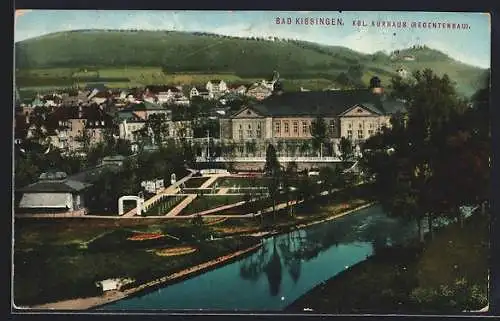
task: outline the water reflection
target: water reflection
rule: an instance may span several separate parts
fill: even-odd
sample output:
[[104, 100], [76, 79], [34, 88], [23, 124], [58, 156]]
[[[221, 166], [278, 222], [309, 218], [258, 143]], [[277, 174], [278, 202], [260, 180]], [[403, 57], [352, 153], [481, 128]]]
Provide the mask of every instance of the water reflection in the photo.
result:
[[375, 206], [339, 219], [263, 240], [263, 246], [258, 251], [243, 259], [184, 281], [144, 295], [123, 300], [102, 308], [106, 310], [182, 309], [239, 310], [280, 311], [311, 289], [321, 283], [342, 272], [348, 267], [364, 260], [376, 251], [392, 243], [397, 245], [414, 236], [414, 224], [406, 224], [387, 217], [380, 207]]
[[370, 243], [374, 254], [396, 243], [400, 244], [406, 242], [415, 231], [414, 225], [386, 217], [381, 211], [375, 211], [372, 215], [361, 218], [357, 217], [347, 217], [340, 219], [333, 224], [329, 223], [313, 226], [303, 230], [295, 230], [289, 233], [266, 240], [263, 247], [255, 254], [240, 261], [240, 278], [255, 282], [265, 274], [269, 289], [269, 295], [273, 297], [279, 296], [284, 272], [288, 274], [293, 283], [297, 284], [301, 276], [303, 263], [313, 260], [320, 256], [322, 252], [336, 248], [340, 245], [361, 246], [366, 243]]

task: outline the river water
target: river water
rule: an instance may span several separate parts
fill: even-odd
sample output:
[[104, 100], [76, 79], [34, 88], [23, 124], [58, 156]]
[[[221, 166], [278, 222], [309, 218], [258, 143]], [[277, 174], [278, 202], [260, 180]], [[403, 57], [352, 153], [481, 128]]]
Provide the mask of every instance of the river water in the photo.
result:
[[143, 295], [129, 298], [102, 307], [97, 310], [173, 310], [199, 309], [228, 311], [280, 311], [304, 294], [319, 284], [335, 276], [349, 267], [364, 260], [380, 248], [390, 245], [403, 243], [416, 236], [415, 225], [388, 217], [379, 206], [372, 206], [335, 220], [315, 225], [299, 230], [265, 239], [263, 247], [253, 254], [232, 263], [205, 273], [183, 282], [171, 285]]

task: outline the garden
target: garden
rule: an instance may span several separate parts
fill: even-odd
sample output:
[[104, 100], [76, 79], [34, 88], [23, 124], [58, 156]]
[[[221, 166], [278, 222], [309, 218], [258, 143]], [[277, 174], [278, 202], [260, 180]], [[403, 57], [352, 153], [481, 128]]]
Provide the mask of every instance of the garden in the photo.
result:
[[185, 199], [185, 196], [164, 196], [162, 199], [155, 204], [150, 207], [143, 214], [142, 212], [142, 216], [162, 216], [167, 214], [181, 202]]
[[194, 214], [226, 205], [234, 204], [240, 202], [244, 200], [244, 195], [206, 195], [202, 196], [199, 196], [192, 201], [179, 215], [190, 215]]
[[33, 227], [25, 223], [19, 228], [27, 234], [16, 243], [14, 258], [16, 269], [14, 279], [14, 295], [16, 306], [31, 305], [75, 298], [100, 295], [100, 290], [95, 286], [95, 282], [109, 278], [131, 278], [135, 280], [134, 286], [184, 269], [256, 244], [258, 240], [251, 237], [224, 240], [204, 241], [211, 232], [208, 226], [197, 226], [189, 222], [172, 222], [162, 225], [147, 225], [140, 227], [122, 227], [109, 230], [109, 220], [101, 225], [87, 228], [83, 224], [75, 223], [64, 224], [70, 232], [65, 232], [62, 224], [59, 229], [49, 228], [52, 232], [52, 236], [37, 232], [40, 224]]
[[210, 178], [208, 177], [192, 177], [184, 183], [183, 188], [194, 188], [192, 189], [198, 188]]

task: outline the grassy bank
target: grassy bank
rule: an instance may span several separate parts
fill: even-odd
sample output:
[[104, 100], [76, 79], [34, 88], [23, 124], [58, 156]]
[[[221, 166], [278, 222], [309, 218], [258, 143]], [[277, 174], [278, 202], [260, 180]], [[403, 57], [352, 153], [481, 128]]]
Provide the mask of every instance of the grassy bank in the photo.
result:
[[[169, 236], [159, 240], [139, 241], [125, 241], [126, 231], [114, 231], [91, 243], [85, 248], [74, 245], [45, 246], [41, 244], [36, 248], [17, 250], [15, 254], [14, 298], [17, 305], [33, 305], [62, 300], [101, 295], [94, 282], [109, 278], [123, 278], [128, 277], [136, 280], [131, 286], [135, 286], [182, 270], [221, 256], [226, 255], [257, 244], [259, 239], [251, 237], [245, 237], [201, 243], [190, 240], [183, 240], [177, 241]], [[187, 246], [194, 247], [195, 251], [184, 255], [174, 256], [158, 256], [157, 251]], [[193, 229], [193, 233], [200, 233]]]
[[456, 313], [465, 310], [477, 310], [483, 308], [487, 303], [488, 247], [488, 220], [486, 216], [477, 215], [470, 217], [463, 229], [455, 223], [439, 231], [433, 240], [428, 240], [424, 247], [396, 248], [382, 249], [372, 257], [313, 289], [288, 307], [286, 312], [302, 312], [304, 308], [309, 308], [316, 312], [327, 313]]

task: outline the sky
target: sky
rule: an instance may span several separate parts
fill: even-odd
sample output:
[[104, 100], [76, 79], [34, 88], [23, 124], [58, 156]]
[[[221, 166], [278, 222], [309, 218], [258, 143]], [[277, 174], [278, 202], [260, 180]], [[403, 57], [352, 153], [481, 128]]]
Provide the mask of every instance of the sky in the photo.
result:
[[[481, 13], [430, 13], [408, 12], [330, 12], [322, 11], [310, 12], [298, 11], [294, 12], [278, 11], [114, 11], [92, 10], [17, 10], [15, 16], [15, 42], [60, 31], [84, 29], [133, 29], [156, 30], [201, 31], [241, 37], [255, 36], [287, 38], [310, 41], [328, 45], [337, 45], [344, 46], [363, 53], [373, 53], [377, 51], [390, 51], [409, 47], [415, 45], [424, 45], [441, 51], [462, 62], [483, 68], [490, 68], [491, 50], [490, 15]], [[469, 29], [395, 28], [372, 27], [370, 22], [379, 20], [399, 22], [438, 22], [468, 24]], [[321, 18], [342, 18], [344, 26], [296, 24], [296, 18]], [[365, 21], [370, 25], [366, 27], [352, 26], [353, 19]], [[275, 24], [277, 18], [292, 18], [292, 24]]]

